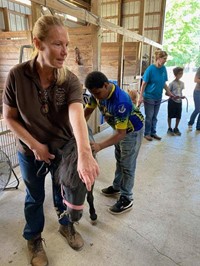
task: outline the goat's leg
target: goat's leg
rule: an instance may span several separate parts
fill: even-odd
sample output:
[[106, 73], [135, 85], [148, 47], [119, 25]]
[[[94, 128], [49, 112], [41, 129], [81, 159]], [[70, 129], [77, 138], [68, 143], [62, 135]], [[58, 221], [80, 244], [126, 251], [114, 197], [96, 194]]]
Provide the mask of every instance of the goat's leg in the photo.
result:
[[89, 209], [90, 217], [92, 223], [95, 224], [97, 219], [97, 215], [94, 207], [94, 203], [93, 188], [92, 190], [87, 192], [87, 201], [89, 205]]

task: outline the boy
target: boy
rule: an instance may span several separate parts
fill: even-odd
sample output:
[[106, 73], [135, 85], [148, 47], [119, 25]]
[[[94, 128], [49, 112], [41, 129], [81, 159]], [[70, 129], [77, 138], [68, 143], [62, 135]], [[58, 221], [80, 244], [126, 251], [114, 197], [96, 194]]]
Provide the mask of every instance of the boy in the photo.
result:
[[93, 71], [87, 75], [85, 82], [85, 86], [91, 94], [90, 99], [85, 108], [85, 117], [87, 121], [97, 106], [104, 117], [106, 122], [114, 129], [114, 133], [111, 136], [99, 143], [91, 143], [92, 150], [96, 152], [115, 144], [115, 150], [116, 166], [115, 177], [112, 186], [101, 190], [105, 196], [112, 196], [120, 193], [120, 198], [108, 211], [113, 214], [120, 214], [130, 210], [133, 204], [133, 194], [132, 190], [134, 185], [134, 181], [136, 165], [136, 161], [141, 144], [143, 133], [143, 123], [144, 119], [140, 111], [135, 109], [130, 97], [127, 93], [114, 84], [108, 81], [107, 77], [102, 73], [98, 71]]
[[[179, 123], [181, 118], [182, 108], [182, 99], [186, 98], [183, 96], [182, 95], [182, 91], [184, 88], [184, 83], [181, 81], [180, 80], [183, 75], [183, 68], [179, 67], [177, 67], [173, 69], [173, 71], [175, 78], [169, 85], [169, 88], [171, 92], [176, 96], [174, 97], [169, 99], [168, 102], [168, 129], [167, 133], [171, 135], [176, 135], [180, 136], [182, 134], [181, 133], [178, 128]], [[175, 127], [172, 131], [171, 123], [171, 120], [174, 118], [176, 118]]]

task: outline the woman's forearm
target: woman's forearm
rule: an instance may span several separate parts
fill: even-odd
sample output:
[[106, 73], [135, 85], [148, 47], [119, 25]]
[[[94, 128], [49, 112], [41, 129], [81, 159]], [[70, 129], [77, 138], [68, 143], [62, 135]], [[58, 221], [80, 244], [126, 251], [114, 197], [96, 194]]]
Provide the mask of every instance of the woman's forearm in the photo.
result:
[[69, 106], [69, 117], [70, 121], [73, 131], [77, 144], [77, 148], [79, 153], [87, 153], [91, 150], [89, 142], [87, 125], [84, 116], [84, 111], [82, 105], [78, 103], [74, 103]]
[[84, 115], [83, 106], [79, 103], [74, 103], [69, 105], [69, 118], [73, 131], [76, 140], [78, 153], [78, 159], [77, 170], [81, 179], [85, 184], [87, 188], [88, 191], [90, 191], [94, 182], [95, 178], [99, 175], [99, 168], [97, 163], [92, 154], [92, 150], [90, 146], [86, 121], [84, 117]]
[[143, 81], [142, 84], [140, 91], [140, 96], [143, 96], [144, 91], [147, 84], [147, 83]]
[[32, 136], [23, 126], [19, 121], [18, 118], [18, 114], [16, 109], [3, 104], [3, 117], [9, 129], [23, 142], [32, 150], [39, 142], [34, 138]]

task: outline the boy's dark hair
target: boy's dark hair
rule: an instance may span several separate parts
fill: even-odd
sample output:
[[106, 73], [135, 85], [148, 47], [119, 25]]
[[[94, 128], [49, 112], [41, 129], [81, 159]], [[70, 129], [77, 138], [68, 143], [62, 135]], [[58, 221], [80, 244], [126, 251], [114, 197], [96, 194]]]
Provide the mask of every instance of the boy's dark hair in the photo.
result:
[[180, 72], [183, 72], [184, 68], [180, 67], [177, 67], [173, 69], [173, 72], [176, 77]]
[[104, 83], [108, 83], [109, 82], [108, 79], [102, 72], [98, 71], [94, 71], [90, 73], [86, 76], [85, 83], [85, 87], [89, 90], [102, 88], [104, 84]]

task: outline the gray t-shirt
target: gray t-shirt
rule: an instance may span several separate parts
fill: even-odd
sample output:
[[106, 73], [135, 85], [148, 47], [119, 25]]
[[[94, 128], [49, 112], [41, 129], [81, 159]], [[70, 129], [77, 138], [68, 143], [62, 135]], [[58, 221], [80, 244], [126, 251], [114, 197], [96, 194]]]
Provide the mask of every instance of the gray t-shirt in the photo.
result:
[[[11, 70], [8, 75], [3, 96], [3, 102], [10, 107], [17, 108], [19, 115], [19, 120], [31, 135], [40, 142], [48, 145], [49, 149], [52, 151], [63, 146], [73, 135], [71, 126], [69, 121], [68, 110], [69, 104], [76, 102], [82, 103], [82, 87], [77, 77], [72, 72], [68, 71], [67, 77], [64, 83], [58, 86], [55, 81], [46, 91], [45, 96], [40, 92], [44, 91], [41, 87], [38, 73], [37, 73], [35, 65], [35, 59], [17, 65]], [[22, 141], [18, 140], [18, 150], [27, 155], [32, 155], [32, 152]], [[47, 109], [47, 113], [43, 112]]]
[[[200, 78], [200, 67], [199, 67], [195, 75], [196, 77]], [[200, 83], [196, 83], [195, 90], [200, 90]]]
[[[172, 93], [176, 96], [182, 97], [183, 96], [182, 91], [184, 88], [184, 83], [182, 81], [178, 80], [179, 81], [175, 80], [173, 81], [169, 84], [169, 88]], [[171, 99], [174, 101], [178, 103], [179, 103], [183, 100], [179, 99]]]

